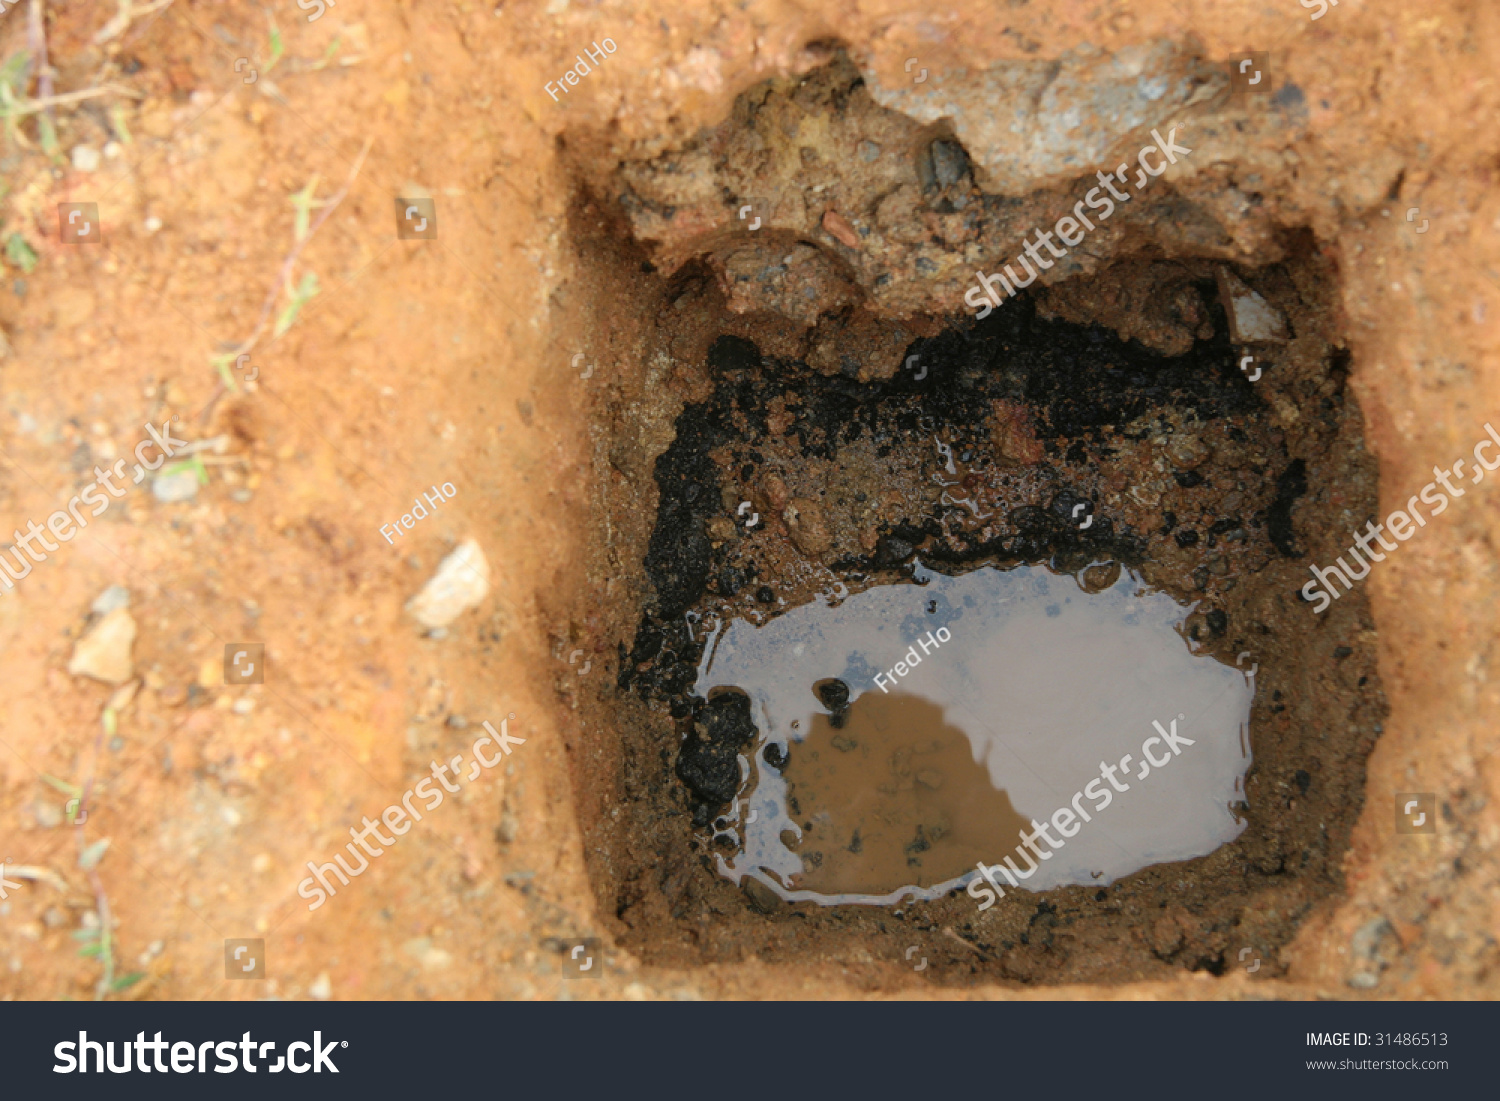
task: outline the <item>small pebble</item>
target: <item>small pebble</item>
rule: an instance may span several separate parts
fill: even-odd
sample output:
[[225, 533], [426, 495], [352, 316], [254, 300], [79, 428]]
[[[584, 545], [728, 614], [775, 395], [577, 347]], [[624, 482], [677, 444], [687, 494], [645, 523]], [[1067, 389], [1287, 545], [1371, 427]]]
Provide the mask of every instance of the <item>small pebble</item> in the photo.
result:
[[1199, 466], [1211, 456], [1211, 449], [1198, 437], [1190, 433], [1180, 432], [1171, 437], [1167, 447], [1168, 453], [1176, 467], [1182, 470], [1191, 470]]
[[131, 651], [136, 633], [136, 625], [127, 608], [116, 607], [100, 618], [76, 644], [67, 668], [70, 674], [87, 676], [115, 685], [123, 684], [133, 676], [133, 662]]
[[123, 152], [123, 147], [119, 142], [111, 141], [105, 144], [103, 148], [103, 154], [106, 159], [114, 160], [121, 156]]
[[250, 489], [238, 488], [231, 491], [230, 495], [233, 500], [239, 503], [247, 503], [253, 499], [253, 493]]
[[453, 957], [449, 952], [434, 945], [430, 937], [420, 937], [407, 941], [402, 948], [425, 968], [438, 969], [446, 967], [452, 963]]
[[95, 600], [91, 606], [91, 611], [96, 614], [102, 616], [107, 614], [117, 608], [129, 606], [129, 592], [126, 587], [119, 585], [112, 585], [104, 590]]
[[476, 540], [468, 539], [441, 561], [437, 570], [417, 595], [407, 602], [405, 609], [419, 623], [433, 632], [450, 624], [466, 611], [482, 602], [489, 592], [490, 567]]
[[83, 143], [74, 147], [71, 152], [71, 159], [74, 169], [81, 172], [91, 173], [97, 170], [101, 162], [101, 153], [97, 148]]
[[468, 720], [462, 715], [454, 713], [448, 716], [445, 723], [451, 728], [461, 730], [467, 728], [468, 724]]
[[254, 710], [255, 704], [255, 700], [250, 697], [242, 697], [234, 702], [232, 709], [235, 714], [240, 715], [248, 715]]
[[507, 813], [501, 816], [496, 832], [499, 840], [506, 844], [514, 843], [518, 830], [518, 821], [514, 815]]
[[158, 475], [153, 481], [152, 486], [154, 497], [165, 503], [175, 503], [193, 499], [197, 495], [200, 485], [197, 473], [193, 470], [188, 469], [169, 474]]
[[780, 910], [784, 905], [784, 901], [773, 891], [759, 880], [751, 876], [746, 876], [742, 881], [742, 889], [753, 907], [762, 914], [769, 914]]
[[49, 800], [38, 798], [33, 805], [33, 813], [39, 826], [46, 829], [58, 828], [63, 823], [63, 812], [57, 805]]
[[310, 997], [319, 1000], [328, 1000], [332, 995], [332, 986], [330, 976], [324, 971], [318, 975], [309, 988], [308, 993]]
[[1225, 267], [1218, 270], [1218, 289], [1228, 320], [1232, 342], [1239, 345], [1257, 343], [1284, 343], [1290, 338], [1285, 315]]
[[162, 228], [163, 224], [160, 218], [154, 215], [146, 217], [143, 223], [143, 228], [147, 234], [154, 234]]
[[113, 710], [117, 715], [122, 714], [133, 700], [141, 684], [141, 680], [133, 679], [117, 689], [111, 696], [106, 706], [109, 710]]

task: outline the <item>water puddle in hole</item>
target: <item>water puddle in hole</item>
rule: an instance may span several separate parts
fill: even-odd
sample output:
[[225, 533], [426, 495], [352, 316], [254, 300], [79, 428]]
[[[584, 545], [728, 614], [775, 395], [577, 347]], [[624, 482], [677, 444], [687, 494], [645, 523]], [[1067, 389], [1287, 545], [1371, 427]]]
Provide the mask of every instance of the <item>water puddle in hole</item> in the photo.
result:
[[1203, 856], [1240, 834], [1245, 824], [1233, 808], [1243, 801], [1253, 683], [1240, 671], [1200, 654], [1178, 628], [1191, 609], [1147, 587], [1128, 571], [1088, 593], [1077, 579], [1037, 566], [976, 570], [955, 579], [917, 567], [917, 582], [880, 586], [839, 601], [827, 597], [782, 614], [762, 627], [737, 619], [712, 631], [694, 690], [701, 696], [743, 691], [759, 734], [740, 799], [719, 821], [735, 852], [717, 856], [719, 872], [736, 881], [751, 874], [787, 900], [877, 904], [940, 896], [974, 878], [977, 860], [993, 866], [1009, 856], [1031, 891], [1071, 884], [1106, 884], [1145, 866]]

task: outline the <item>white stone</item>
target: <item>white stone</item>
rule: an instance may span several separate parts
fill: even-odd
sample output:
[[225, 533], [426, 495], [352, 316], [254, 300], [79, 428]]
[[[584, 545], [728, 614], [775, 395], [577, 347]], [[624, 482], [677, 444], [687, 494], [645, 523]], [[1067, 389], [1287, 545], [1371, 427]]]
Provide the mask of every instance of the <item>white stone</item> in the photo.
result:
[[1226, 268], [1219, 268], [1217, 281], [1221, 299], [1229, 321], [1231, 341], [1238, 345], [1275, 342], [1282, 343], [1287, 341], [1289, 333], [1285, 316], [1278, 310]]
[[200, 483], [196, 471], [192, 469], [184, 469], [168, 474], [160, 474], [155, 477], [152, 484], [153, 495], [160, 501], [167, 503], [175, 503], [193, 499], [199, 491]]
[[446, 627], [466, 611], [482, 602], [489, 592], [490, 568], [476, 540], [470, 539], [465, 541], [441, 562], [436, 572], [419, 593], [406, 604], [406, 611], [424, 627], [431, 629]]
[[441, 969], [451, 965], [453, 958], [451, 953], [434, 945], [430, 937], [420, 937], [407, 941], [403, 946], [404, 950], [421, 964], [424, 968]]
[[128, 606], [129, 600], [129, 593], [126, 587], [119, 585], [112, 585], [102, 592], [91, 605], [91, 611], [98, 615], [105, 615], [116, 608]]
[[134, 619], [124, 606], [115, 608], [103, 616], [76, 644], [68, 666], [69, 674], [88, 676], [113, 685], [123, 684], [133, 676], [132, 648], [137, 629]]
[[332, 986], [330, 978], [326, 972], [321, 972], [310, 986], [308, 992], [311, 998], [319, 1000], [328, 1000], [332, 994]]
[[83, 143], [74, 147], [71, 152], [71, 161], [75, 170], [86, 173], [96, 172], [101, 162], [101, 153], [97, 148]]

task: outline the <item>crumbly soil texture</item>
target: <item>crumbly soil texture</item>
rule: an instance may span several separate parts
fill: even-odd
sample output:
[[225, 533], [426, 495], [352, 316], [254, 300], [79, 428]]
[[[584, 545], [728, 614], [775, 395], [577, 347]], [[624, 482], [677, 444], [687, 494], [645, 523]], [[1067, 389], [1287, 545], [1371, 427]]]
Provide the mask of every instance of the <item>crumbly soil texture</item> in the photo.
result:
[[[668, 271], [653, 268], [624, 196], [587, 195], [575, 208], [576, 253], [598, 287], [634, 287], [644, 321], [636, 356], [595, 411], [596, 445], [613, 470], [596, 494], [595, 538], [638, 584], [610, 615], [616, 633], [612, 680], [579, 701], [582, 721], [609, 744], [575, 772], [596, 893], [622, 944], [667, 967], [742, 960], [891, 959], [919, 939], [930, 970], [912, 981], [1054, 983], [1162, 978], [1182, 969], [1224, 973], [1248, 946], [1272, 975], [1284, 971], [1276, 955], [1312, 911], [1342, 889], [1340, 865], [1363, 800], [1364, 764], [1385, 716], [1369, 615], [1358, 590], [1315, 617], [1298, 590], [1308, 579], [1305, 534], [1345, 509], [1375, 515], [1376, 479], [1333, 322], [1338, 276], [1305, 234], [1278, 240], [1281, 261], [1255, 268], [1160, 254], [1147, 243], [1093, 272], [1008, 301], [984, 320], [938, 313], [883, 316], [827, 241], [747, 230]], [[762, 622], [813, 597], [910, 579], [915, 562], [947, 573], [1041, 562], [1101, 589], [1125, 566], [1194, 609], [1184, 629], [1201, 652], [1256, 673], [1243, 834], [1201, 860], [1149, 867], [1108, 886], [1013, 892], [983, 914], [965, 894], [892, 908], [788, 904], [747, 878], [744, 891], [715, 872], [714, 854], [735, 845], [721, 813], [744, 789], [741, 756], [754, 753], [759, 733], [731, 703], [693, 695], [707, 631], [735, 616]], [[908, 169], [934, 212], [984, 204], [951, 137], [928, 134], [916, 146]], [[1219, 292], [1227, 271], [1285, 315], [1287, 340], [1253, 350], [1265, 377], [1252, 382]], [[881, 258], [900, 280], [919, 279], [921, 244]], [[851, 96], [825, 103], [835, 131]], [[753, 94], [762, 112], [775, 96]]]

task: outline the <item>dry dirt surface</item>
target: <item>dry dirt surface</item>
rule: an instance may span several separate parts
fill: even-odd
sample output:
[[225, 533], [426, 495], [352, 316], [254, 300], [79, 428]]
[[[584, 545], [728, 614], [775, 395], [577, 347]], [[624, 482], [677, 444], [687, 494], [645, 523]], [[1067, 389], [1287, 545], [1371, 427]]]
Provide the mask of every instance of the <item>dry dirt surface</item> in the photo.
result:
[[[0, 589], [0, 994], [9, 999], [1492, 998], [1500, 993], [1499, 476], [1476, 480], [1488, 423], [1500, 431], [1499, 9], [1483, 0], [1347, 0], [1318, 14], [1296, 0], [958, 0], [946, 6], [325, 0], [27, 3], [1, 15], [0, 548], [20, 577]], [[1105, 891], [1058, 891], [977, 914], [967, 896], [850, 915], [735, 887], [700, 850], [717, 807], [689, 758], [706, 735], [681, 688], [700, 647], [691, 616], [760, 605], [763, 584], [793, 604], [834, 579], [896, 579], [915, 550], [966, 565], [1079, 553], [1039, 516], [1062, 484], [1085, 487], [1112, 536], [1085, 546], [1210, 609], [1192, 628], [1221, 660], [1261, 647], [1245, 838], [1200, 861], [1149, 868]], [[808, 413], [831, 390], [920, 403], [899, 375], [913, 346], [958, 380], [1018, 348], [1025, 395], [976, 386], [965, 487], [1021, 517], [991, 529], [944, 522], [911, 467], [858, 465]], [[1054, 224], [1105, 171], [1174, 126], [1185, 153], [989, 324], [973, 320], [973, 275], [1015, 260], [1030, 229]], [[1460, 457], [1452, 499], [1323, 615], [1295, 594], [1366, 522], [1403, 508]], [[1079, 334], [1133, 363], [1211, 364], [1222, 385], [1139, 409], [1036, 334]], [[262, 941], [262, 978], [227, 977], [226, 940]], [[828, 487], [889, 498], [861, 516], [818, 503]], [[688, 455], [714, 401], [737, 403], [721, 434]], [[768, 517], [753, 536], [735, 525], [739, 499]], [[1108, 393], [1108, 416], [1083, 417], [1077, 394]], [[584, 982], [569, 967], [585, 941], [598, 966]]]

